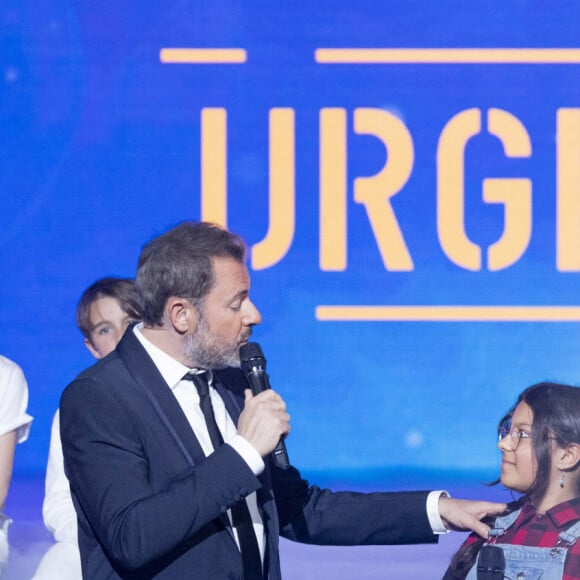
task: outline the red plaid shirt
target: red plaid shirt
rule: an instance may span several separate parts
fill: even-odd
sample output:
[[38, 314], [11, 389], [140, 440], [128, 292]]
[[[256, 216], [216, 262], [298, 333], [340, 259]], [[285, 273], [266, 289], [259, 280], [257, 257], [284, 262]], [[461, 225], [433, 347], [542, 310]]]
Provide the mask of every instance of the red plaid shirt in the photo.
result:
[[[498, 538], [497, 543], [541, 547], [554, 547], [558, 539], [558, 535], [580, 519], [580, 498], [574, 499], [557, 505], [549, 510], [544, 514], [538, 514], [529, 500], [524, 502], [521, 512], [516, 521], [503, 535]], [[563, 580], [580, 580], [580, 539], [572, 546], [567, 546], [568, 550], [564, 571]], [[470, 545], [479, 537], [472, 533], [465, 542]]]

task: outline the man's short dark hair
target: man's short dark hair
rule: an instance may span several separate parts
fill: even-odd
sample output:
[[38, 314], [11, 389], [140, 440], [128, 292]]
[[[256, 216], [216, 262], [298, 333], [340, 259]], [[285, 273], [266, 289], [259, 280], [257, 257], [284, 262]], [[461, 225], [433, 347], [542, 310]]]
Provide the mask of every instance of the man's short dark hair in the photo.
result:
[[216, 224], [205, 222], [184, 222], [151, 241], [143, 247], [138, 263], [136, 285], [143, 311], [143, 320], [148, 325], [161, 325], [165, 306], [169, 298], [173, 296], [184, 298], [198, 308], [214, 285], [214, 275], [213, 260], [217, 258], [230, 258], [238, 262], [243, 262], [245, 257], [245, 245], [241, 238]]
[[97, 300], [106, 297], [110, 297], [116, 299], [119, 303], [121, 308], [127, 315], [136, 320], [142, 320], [141, 310], [134, 280], [129, 278], [113, 277], [104, 277], [97, 280], [86, 289], [81, 296], [77, 307], [76, 316], [77, 326], [85, 337], [90, 340], [90, 334], [93, 330], [90, 319], [90, 309], [92, 304]]

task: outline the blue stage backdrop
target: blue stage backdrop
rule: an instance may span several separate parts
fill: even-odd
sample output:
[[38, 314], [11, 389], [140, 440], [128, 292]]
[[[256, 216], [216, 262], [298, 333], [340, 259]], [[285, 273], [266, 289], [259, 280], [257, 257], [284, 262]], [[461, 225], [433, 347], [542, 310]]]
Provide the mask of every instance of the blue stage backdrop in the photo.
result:
[[224, 224], [247, 240], [253, 299], [265, 319], [254, 335], [267, 356], [271, 383], [286, 399], [294, 427], [287, 444], [293, 462], [304, 469], [371, 474], [386, 468], [495, 470], [495, 422], [525, 386], [544, 379], [578, 383], [580, 340], [580, 6], [577, 1], [461, 0], [292, 2], [170, 0], [163, 2], [60, 0], [4, 0], [0, 9], [0, 198], [0, 352], [21, 364], [29, 381], [31, 413], [35, 418], [29, 441], [17, 450], [17, 472], [42, 472], [46, 461], [50, 422], [64, 386], [92, 361], [75, 326], [74, 312], [81, 290], [103, 275], [133, 276], [142, 244], [184, 219], [206, 219]]

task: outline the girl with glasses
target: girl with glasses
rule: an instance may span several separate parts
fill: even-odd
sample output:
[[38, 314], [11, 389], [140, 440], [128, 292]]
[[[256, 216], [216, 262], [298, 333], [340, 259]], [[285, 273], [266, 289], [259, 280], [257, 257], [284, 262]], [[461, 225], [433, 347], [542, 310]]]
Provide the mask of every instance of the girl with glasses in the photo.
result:
[[559, 384], [545, 382], [531, 386], [521, 393], [515, 404], [501, 420], [498, 429], [498, 447], [502, 455], [500, 482], [506, 487], [520, 494], [520, 498], [509, 504], [505, 513], [494, 521], [488, 541], [471, 534], [455, 554], [443, 580], [475, 580], [479, 578], [498, 578], [557, 580], [580, 579], [580, 388]]

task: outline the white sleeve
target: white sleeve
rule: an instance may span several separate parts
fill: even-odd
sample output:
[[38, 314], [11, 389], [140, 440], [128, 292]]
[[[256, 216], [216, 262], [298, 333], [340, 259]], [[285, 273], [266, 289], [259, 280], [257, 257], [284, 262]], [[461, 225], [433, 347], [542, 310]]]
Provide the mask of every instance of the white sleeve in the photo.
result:
[[26, 440], [28, 436], [31, 422], [33, 418], [26, 413], [28, 402], [28, 387], [23, 372], [17, 364], [0, 355], [0, 436], [15, 430], [17, 431], [17, 442], [20, 443]]
[[438, 504], [441, 496], [450, 497], [449, 492], [440, 490], [442, 491], [433, 491], [429, 493], [427, 500], [427, 514], [433, 533], [439, 535], [448, 533], [449, 531], [445, 526], [439, 513]]
[[54, 536], [56, 541], [78, 544], [77, 523], [77, 515], [72, 500], [69, 483], [65, 473], [62, 446], [60, 436], [60, 428], [59, 411], [57, 411], [53, 419], [45, 484], [45, 495], [42, 508], [44, 522], [47, 528]]
[[264, 461], [263, 460], [255, 448], [245, 439], [241, 435], [236, 435], [227, 441], [228, 444], [233, 447], [236, 452], [242, 457], [256, 476], [262, 473], [265, 467]]

